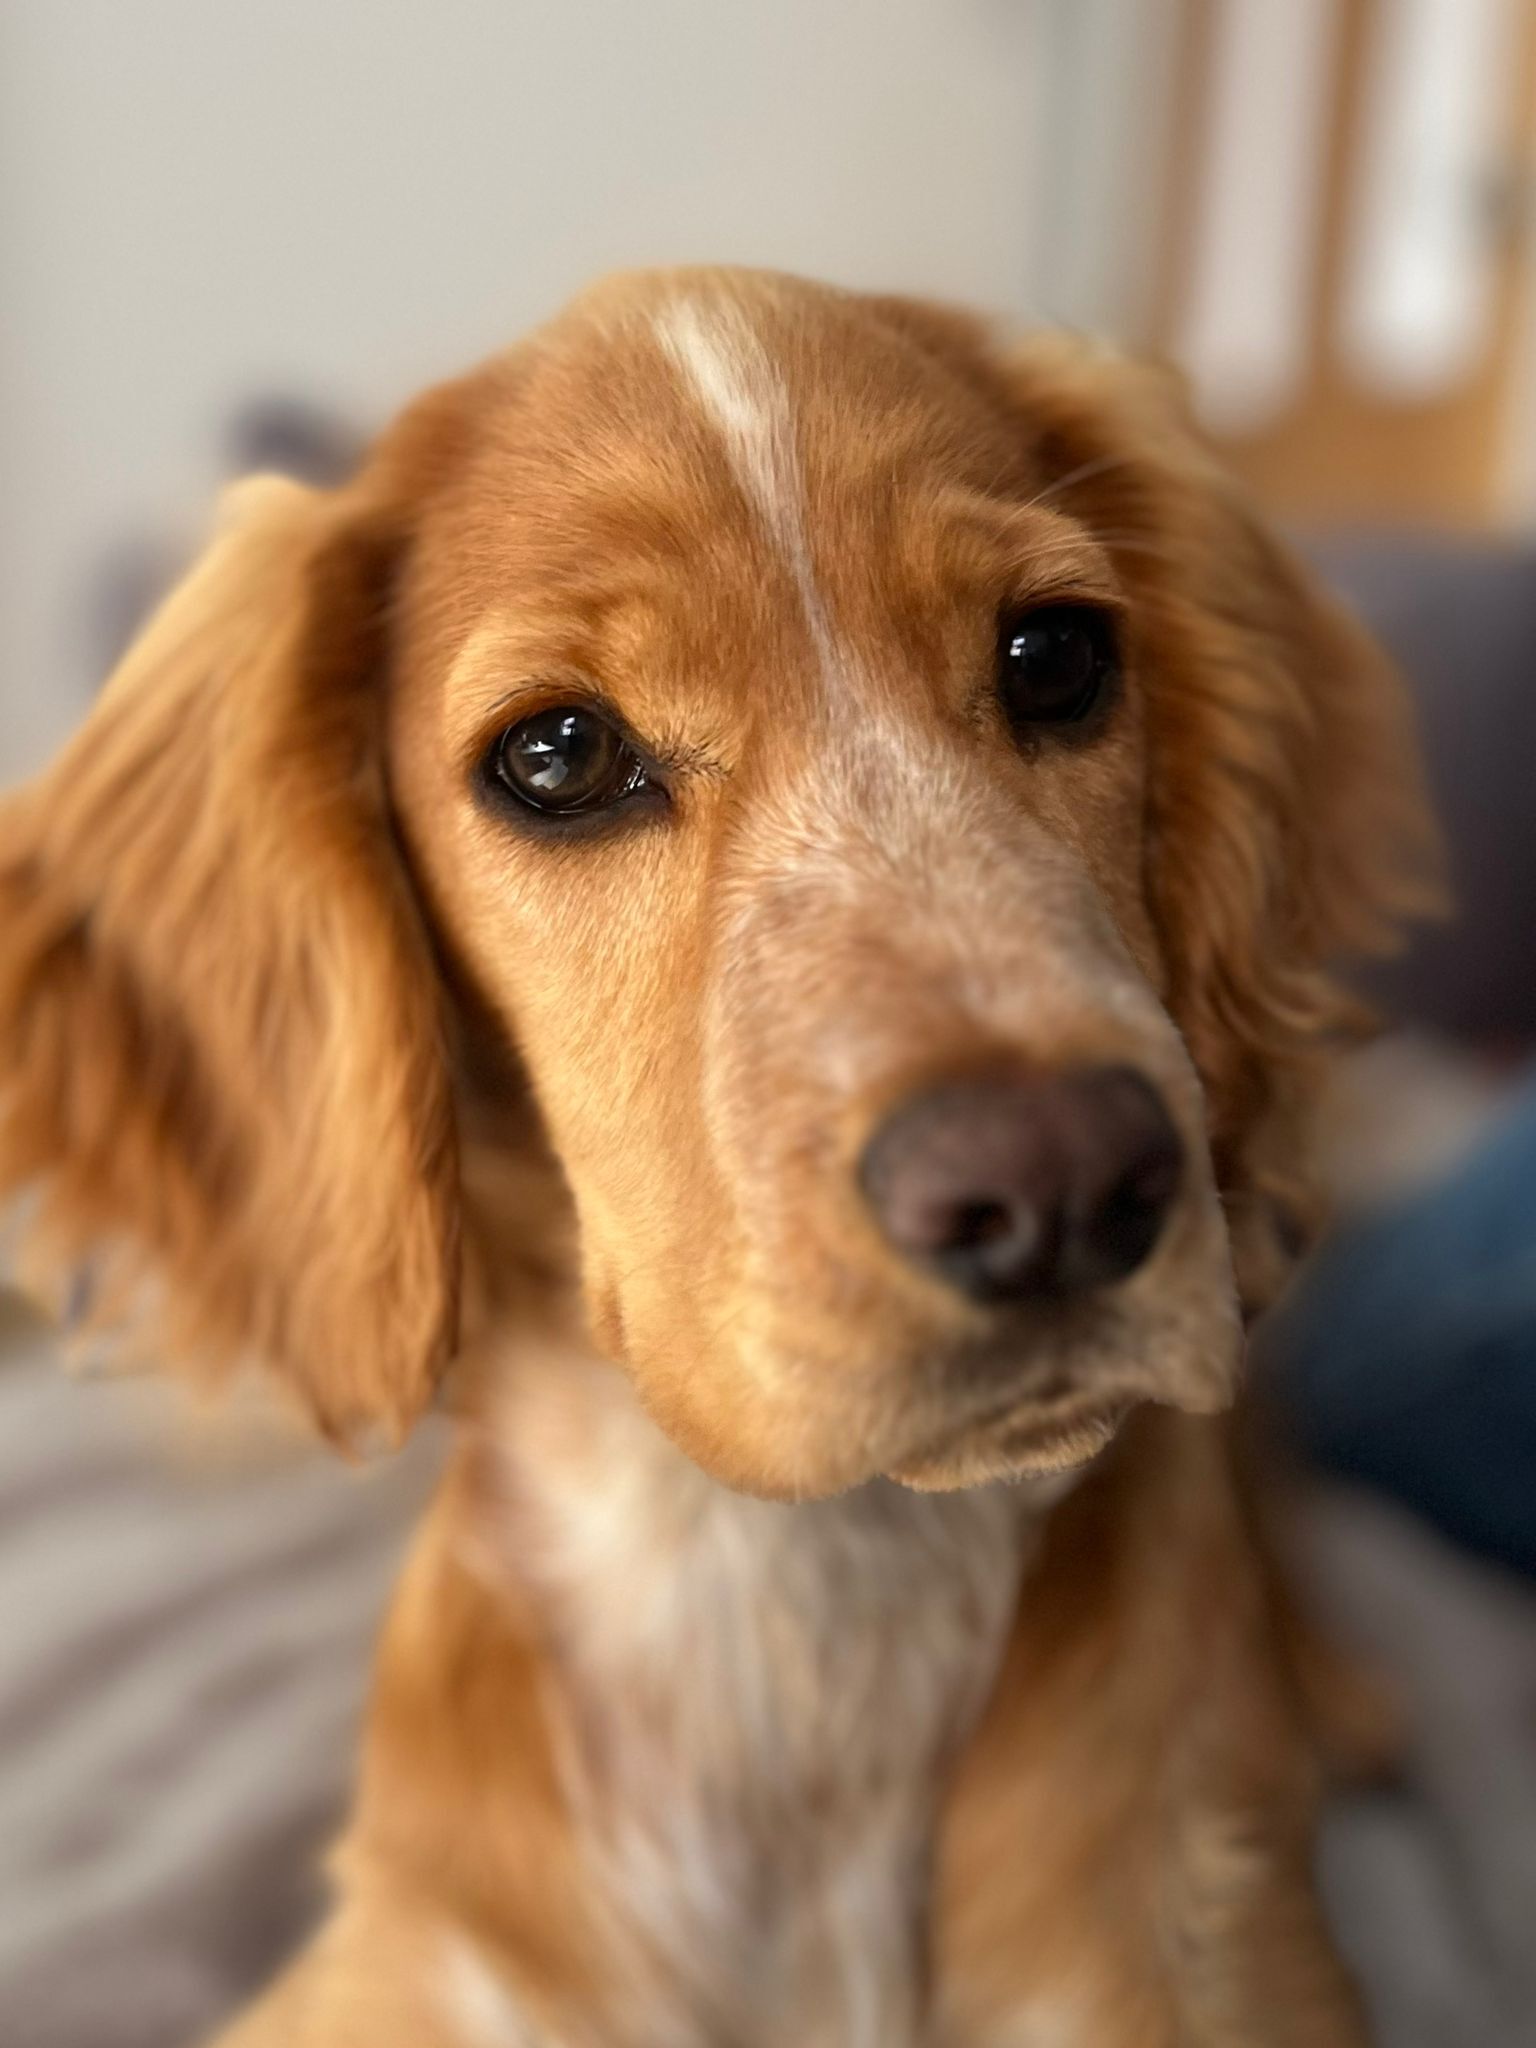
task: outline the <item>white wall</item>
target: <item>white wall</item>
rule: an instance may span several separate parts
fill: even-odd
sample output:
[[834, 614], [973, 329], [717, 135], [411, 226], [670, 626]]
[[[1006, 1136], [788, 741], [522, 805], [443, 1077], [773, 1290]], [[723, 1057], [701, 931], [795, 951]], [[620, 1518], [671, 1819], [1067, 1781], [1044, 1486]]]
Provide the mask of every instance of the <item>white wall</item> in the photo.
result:
[[100, 553], [145, 530], [189, 534], [213, 482], [219, 430], [237, 399], [275, 388], [333, 401], [370, 422], [425, 380], [498, 345], [603, 268], [685, 258], [746, 260], [1019, 308], [1026, 304], [1031, 146], [1042, 84], [1030, 62], [1033, 0], [3, 0], [0, 30], [0, 777], [35, 763], [77, 717], [95, 679], [83, 590]]

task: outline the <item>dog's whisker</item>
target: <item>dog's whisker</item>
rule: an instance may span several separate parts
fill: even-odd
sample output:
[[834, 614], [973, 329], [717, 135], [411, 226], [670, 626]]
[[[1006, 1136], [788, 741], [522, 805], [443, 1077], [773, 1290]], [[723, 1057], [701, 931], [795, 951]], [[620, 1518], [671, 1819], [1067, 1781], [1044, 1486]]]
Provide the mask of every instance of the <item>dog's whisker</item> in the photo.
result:
[[1121, 455], [1107, 455], [1088, 460], [1044, 485], [1026, 501], [1026, 509], [1041, 506], [1083, 484], [1110, 474], [1140, 466], [1131, 458]]

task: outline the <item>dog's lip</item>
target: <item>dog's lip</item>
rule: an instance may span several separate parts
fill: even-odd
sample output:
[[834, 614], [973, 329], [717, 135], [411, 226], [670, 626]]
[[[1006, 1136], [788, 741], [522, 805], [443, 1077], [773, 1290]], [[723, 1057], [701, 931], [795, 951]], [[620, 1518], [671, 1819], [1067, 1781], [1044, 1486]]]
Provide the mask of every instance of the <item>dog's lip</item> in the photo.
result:
[[1033, 1420], [1018, 1431], [971, 1432], [890, 1468], [886, 1477], [919, 1491], [947, 1491], [983, 1483], [1041, 1481], [1073, 1475], [1088, 1468], [1114, 1442], [1123, 1419], [1137, 1403], [1128, 1402], [1118, 1407], [1084, 1408], [1045, 1427]]
[[1064, 1446], [1088, 1438], [1081, 1456], [1061, 1460], [1064, 1465], [1087, 1462], [1112, 1439], [1127, 1414], [1149, 1396], [1143, 1391], [1105, 1389], [1101, 1394], [1070, 1387], [1058, 1396], [1043, 1399], [1039, 1391], [1017, 1383], [1003, 1399], [953, 1422], [889, 1468], [897, 1478], [944, 1465], [978, 1449], [1006, 1459], [1051, 1462]]
[[1001, 1427], [991, 1434], [992, 1446], [1006, 1455], [1050, 1457], [1067, 1443], [1085, 1437], [1092, 1439], [1082, 1456], [1067, 1462], [1086, 1462], [1113, 1437], [1131, 1410], [1139, 1405], [1138, 1398], [1128, 1395], [1110, 1399], [1073, 1402], [1054, 1415], [1050, 1412], [1026, 1416], [1016, 1428]]

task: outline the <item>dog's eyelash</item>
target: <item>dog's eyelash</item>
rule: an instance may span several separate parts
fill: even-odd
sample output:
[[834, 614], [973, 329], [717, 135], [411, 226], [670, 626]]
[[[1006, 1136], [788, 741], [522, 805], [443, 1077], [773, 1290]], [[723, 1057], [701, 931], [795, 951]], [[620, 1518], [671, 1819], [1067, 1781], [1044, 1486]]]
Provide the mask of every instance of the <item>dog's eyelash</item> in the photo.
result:
[[646, 737], [637, 732], [604, 694], [582, 678], [563, 685], [556, 681], [536, 695], [526, 689], [510, 690], [493, 702], [479, 720], [476, 736], [467, 750], [467, 765], [473, 774], [508, 728], [556, 704], [577, 705], [610, 724], [627, 747], [639, 758], [646, 770], [665, 776], [723, 779], [730, 771], [723, 757], [706, 741], [681, 735]]

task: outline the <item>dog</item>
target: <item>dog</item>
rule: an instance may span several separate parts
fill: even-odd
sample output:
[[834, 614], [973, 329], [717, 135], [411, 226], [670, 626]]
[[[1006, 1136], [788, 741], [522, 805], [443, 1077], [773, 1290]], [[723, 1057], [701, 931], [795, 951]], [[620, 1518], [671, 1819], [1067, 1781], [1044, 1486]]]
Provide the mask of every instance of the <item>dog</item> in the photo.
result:
[[25, 1203], [24, 1273], [70, 1323], [210, 1388], [257, 1364], [341, 1446], [394, 1442], [434, 1399], [455, 1417], [457, 1448], [389, 1614], [330, 1919], [225, 2048], [1194, 2048], [1342, 2048], [1365, 2037], [1308, 1875], [1316, 1763], [1274, 1586], [1237, 1471], [1230, 1419], [1246, 1322], [1274, 1295], [1312, 1228], [1308, 1106], [1352, 1011], [1335, 964], [1389, 944], [1425, 892], [1426, 838], [1405, 713], [1384, 660], [1261, 523], [1199, 437], [1171, 376], [1069, 336], [1008, 337], [968, 313], [745, 271], [690, 269], [608, 280], [523, 344], [414, 402], [335, 490], [259, 478], [231, 490], [209, 546], [127, 655], [72, 745], [0, 812], [0, 1183]]

